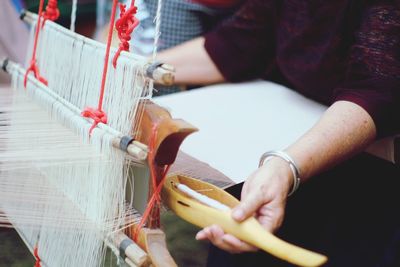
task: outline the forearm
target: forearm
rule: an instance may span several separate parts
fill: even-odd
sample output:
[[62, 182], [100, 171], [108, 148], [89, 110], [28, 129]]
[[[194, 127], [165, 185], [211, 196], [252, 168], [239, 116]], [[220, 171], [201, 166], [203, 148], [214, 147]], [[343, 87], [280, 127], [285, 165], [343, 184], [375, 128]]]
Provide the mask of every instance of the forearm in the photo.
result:
[[162, 62], [170, 64], [174, 66], [176, 70], [175, 75], [175, 84], [196, 85], [204, 85], [223, 82], [224, 78], [219, 71], [207, 53], [204, 47], [204, 37], [199, 37], [175, 47], [161, 52], [158, 54], [157, 59]]
[[323, 171], [365, 149], [374, 139], [376, 135], [376, 130], [374, 122], [368, 113], [361, 107], [351, 102], [343, 101], [338, 101], [331, 106], [314, 126], [303, 136], [296, 142], [287, 149], [288, 154], [293, 157], [300, 169], [300, 174], [303, 182], [310, 177]]

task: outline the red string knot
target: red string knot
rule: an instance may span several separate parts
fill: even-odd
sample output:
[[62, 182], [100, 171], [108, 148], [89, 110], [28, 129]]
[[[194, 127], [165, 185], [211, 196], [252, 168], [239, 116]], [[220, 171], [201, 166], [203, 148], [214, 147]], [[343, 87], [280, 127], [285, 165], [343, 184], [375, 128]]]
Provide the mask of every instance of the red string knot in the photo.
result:
[[93, 119], [93, 123], [90, 129], [89, 130], [89, 134], [91, 134], [94, 128], [100, 123], [107, 124], [107, 116], [105, 112], [101, 110], [92, 108], [93, 107], [87, 107], [82, 111], [81, 115], [84, 117], [90, 118]]
[[120, 11], [120, 18], [116, 21], [116, 25], [115, 25], [120, 41], [119, 47], [113, 59], [113, 65], [115, 69], [116, 67], [117, 59], [122, 51], [129, 51], [129, 46], [130, 48], [129, 42], [131, 39], [131, 35], [133, 31], [139, 24], [139, 20], [134, 16], [137, 12], [137, 8], [134, 4], [133, 0], [130, 7], [127, 11], [126, 9], [126, 5], [119, 3]]
[[37, 68], [36, 60], [32, 59], [34, 60], [31, 60], [30, 65], [27, 69], [24, 78], [24, 86], [26, 89], [27, 81], [27, 80], [29, 72], [33, 72], [35, 78], [45, 85], [47, 86], [48, 84], [47, 80], [44, 77], [40, 76], [38, 66]]
[[57, 0], [49, 0], [45, 10], [43, 14], [43, 18], [44, 18], [42, 26], [43, 26], [46, 20], [49, 20], [53, 21], [57, 20], [60, 15], [60, 10], [59, 12]]

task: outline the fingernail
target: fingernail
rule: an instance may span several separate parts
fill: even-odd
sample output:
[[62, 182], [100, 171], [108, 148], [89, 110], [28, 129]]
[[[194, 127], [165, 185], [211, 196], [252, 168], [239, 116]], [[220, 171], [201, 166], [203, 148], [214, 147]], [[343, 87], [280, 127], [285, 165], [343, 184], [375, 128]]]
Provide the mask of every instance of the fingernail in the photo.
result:
[[243, 220], [244, 216], [244, 212], [240, 209], [235, 209], [234, 211], [233, 209], [232, 216], [235, 220]]

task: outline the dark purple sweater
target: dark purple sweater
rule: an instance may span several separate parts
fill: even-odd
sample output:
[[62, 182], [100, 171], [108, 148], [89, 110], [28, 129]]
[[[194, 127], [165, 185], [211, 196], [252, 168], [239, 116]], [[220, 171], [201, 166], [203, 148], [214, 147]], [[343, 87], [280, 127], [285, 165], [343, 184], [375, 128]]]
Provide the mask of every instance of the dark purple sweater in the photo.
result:
[[206, 35], [205, 48], [225, 78], [229, 81], [235, 82], [258, 78], [263, 78], [284, 84], [310, 98], [326, 104], [341, 100], [351, 101], [363, 107], [372, 117], [376, 125], [379, 137], [400, 132], [400, 8], [394, 1], [367, 1], [325, 0], [321, 1], [281, 0], [247, 0], [232, 19], [226, 21], [216, 29]]

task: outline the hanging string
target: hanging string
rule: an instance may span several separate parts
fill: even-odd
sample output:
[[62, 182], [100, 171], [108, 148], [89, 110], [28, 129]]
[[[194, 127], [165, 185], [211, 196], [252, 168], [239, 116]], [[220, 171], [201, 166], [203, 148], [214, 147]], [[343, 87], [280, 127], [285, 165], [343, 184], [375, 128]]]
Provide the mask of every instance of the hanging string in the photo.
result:
[[113, 65], [116, 69], [116, 64], [119, 56], [122, 51], [129, 51], [130, 46], [129, 42], [131, 39], [131, 35], [133, 31], [139, 24], [139, 20], [134, 16], [137, 12], [137, 8], [135, 5], [135, 0], [132, 0], [130, 8], [126, 11], [126, 5], [121, 3], [119, 4], [120, 12], [120, 18], [116, 22], [116, 28], [120, 42], [119, 47], [113, 59]]
[[77, 0], [73, 0], [72, 3], [71, 20], [70, 26], [70, 30], [73, 32], [75, 32], [76, 15], [77, 11]]
[[150, 142], [149, 143], [148, 161], [150, 170], [151, 181], [152, 185], [152, 190], [153, 192], [144, 212], [141, 220], [135, 230], [133, 235], [133, 239], [136, 243], [138, 240], [139, 234], [146, 221], [148, 220], [152, 210], [157, 206], [161, 206], [161, 191], [163, 187], [164, 182], [171, 165], [165, 165], [163, 170], [161, 176], [159, 183], [157, 183], [157, 178], [154, 161], [156, 155], [155, 152], [156, 140], [158, 129], [157, 125], [153, 125]]
[[161, 14], [162, 4], [162, 0], [158, 0], [158, 2], [155, 20], [155, 35], [153, 47], [152, 60], [155, 61], [157, 53], [159, 40], [161, 34], [160, 30], [161, 26]]
[[37, 68], [36, 59], [36, 54], [38, 41], [39, 33], [41, 27], [39, 26], [40, 24], [42, 13], [43, 12], [44, 0], [40, 0], [39, 7], [37, 22], [35, 32], [35, 36], [33, 49], [32, 56], [29, 66], [26, 71], [24, 78], [24, 86], [26, 89], [28, 73], [33, 72], [35, 78], [47, 86], [48, 84], [46, 79], [40, 76], [38, 66]]
[[34, 249], [34, 252], [33, 253], [36, 261], [35, 262], [34, 267], [41, 267], [41, 260], [38, 253], [38, 246], [36, 245]]
[[107, 123], [107, 116], [102, 109], [103, 100], [104, 96], [105, 85], [108, 68], [109, 54], [110, 54], [112, 37], [115, 20], [115, 16], [118, 0], [113, 0], [112, 10], [110, 19], [110, 23], [108, 35], [106, 51], [101, 84], [99, 100], [97, 110], [91, 107], [87, 107], [83, 110], [81, 114], [83, 117], [87, 117], [93, 119], [93, 124], [88, 132], [90, 136], [92, 132], [96, 125], [101, 122], [105, 124]]
[[[26, 87], [27, 81], [27, 77], [30, 72], [33, 72], [35, 78], [47, 86], [48, 84], [47, 80], [39, 74], [39, 70], [37, 64], [36, 56], [37, 46], [40, 29], [40, 25], [44, 26], [45, 21], [49, 19], [50, 20], [54, 21], [58, 18], [60, 14], [58, 6], [57, 0], [49, 0], [46, 7], [45, 11], [43, 13], [44, 0], [40, 0], [39, 6], [38, 17], [35, 33], [34, 46], [31, 60], [26, 72], [24, 79], [24, 87]], [[41, 22], [41, 18], [43, 18], [42, 25]]]

